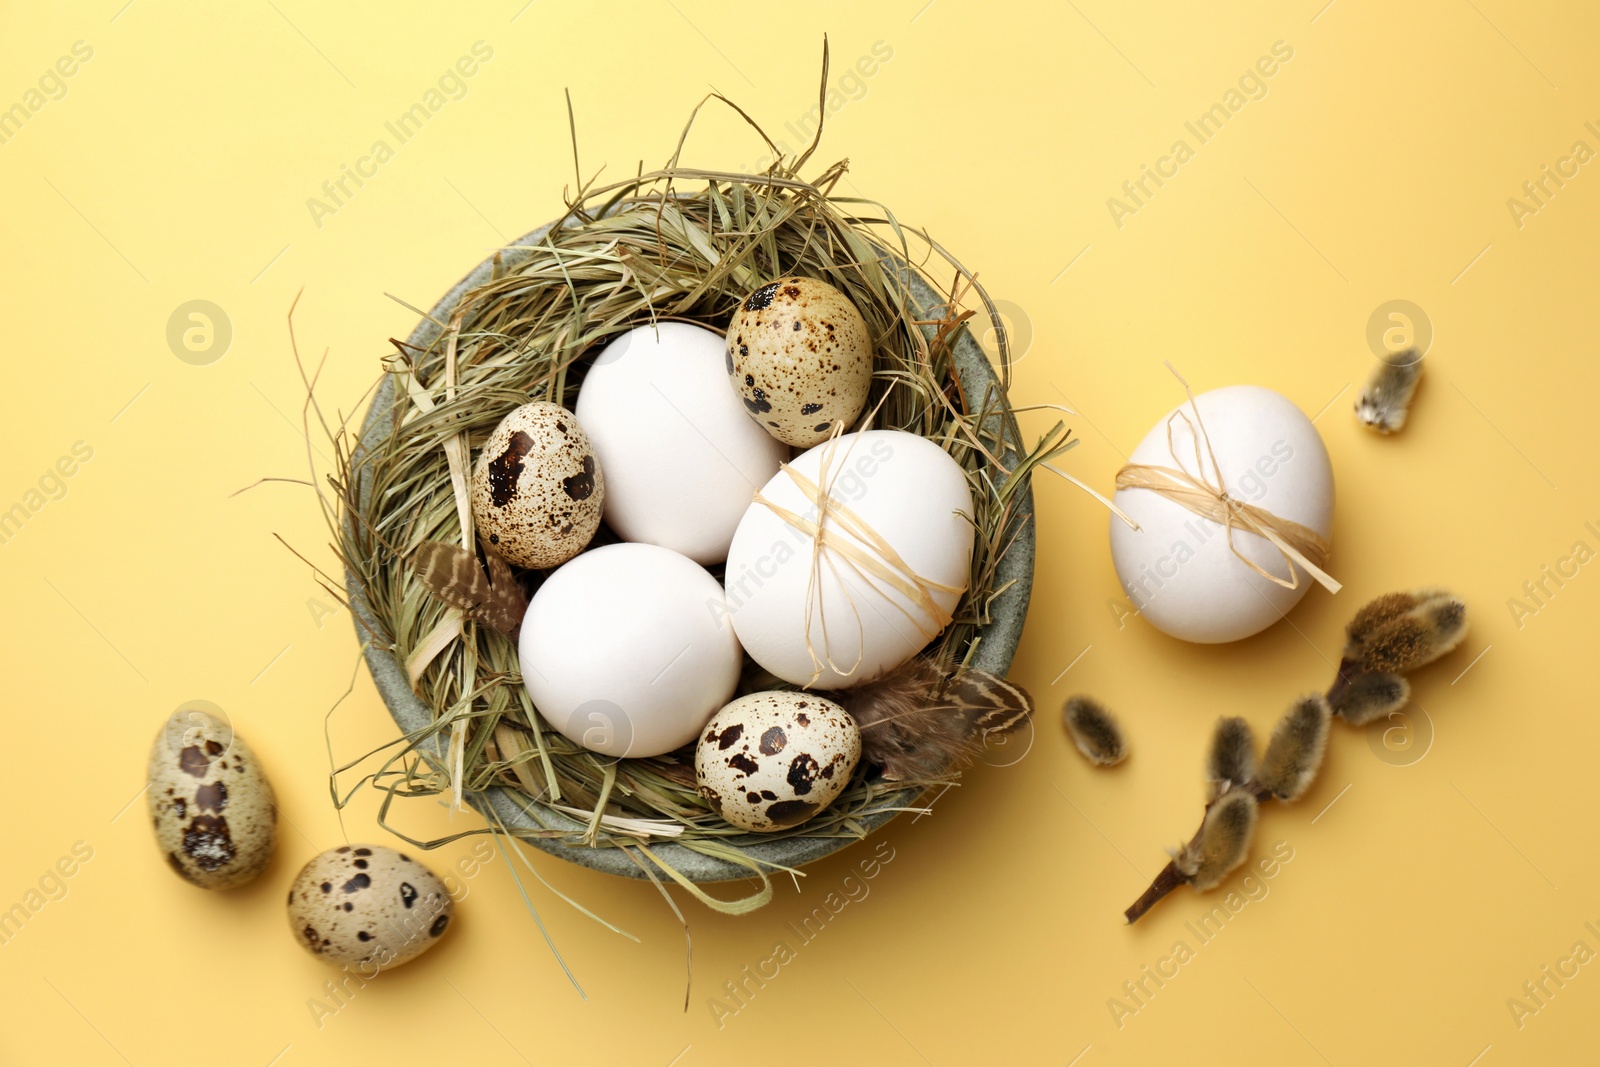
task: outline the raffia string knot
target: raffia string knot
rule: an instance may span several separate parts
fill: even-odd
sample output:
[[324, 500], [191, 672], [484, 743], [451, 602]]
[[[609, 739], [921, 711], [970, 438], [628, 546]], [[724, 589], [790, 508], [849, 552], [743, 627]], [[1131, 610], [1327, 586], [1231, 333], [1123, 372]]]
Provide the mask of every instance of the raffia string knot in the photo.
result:
[[[1225, 528], [1229, 548], [1238, 559], [1257, 574], [1288, 590], [1298, 588], [1300, 579], [1295, 563], [1331, 592], [1338, 593], [1342, 585], [1324, 570], [1330, 550], [1329, 542], [1313, 529], [1233, 497], [1226, 490], [1215, 454], [1189, 384], [1168, 361], [1166, 366], [1186, 389], [1193, 420], [1181, 408], [1167, 419], [1167, 443], [1174, 465], [1126, 464], [1116, 475], [1117, 489], [1148, 489]], [[1272, 573], [1243, 554], [1234, 540], [1234, 529], [1262, 537], [1278, 549], [1290, 573], [1287, 579]], [[1180, 419], [1190, 428], [1196, 473], [1190, 473], [1180, 459], [1174, 437], [1174, 422]], [[1210, 459], [1210, 479], [1206, 476], [1204, 458]], [[1200, 452], [1204, 442], [1205, 457]]]

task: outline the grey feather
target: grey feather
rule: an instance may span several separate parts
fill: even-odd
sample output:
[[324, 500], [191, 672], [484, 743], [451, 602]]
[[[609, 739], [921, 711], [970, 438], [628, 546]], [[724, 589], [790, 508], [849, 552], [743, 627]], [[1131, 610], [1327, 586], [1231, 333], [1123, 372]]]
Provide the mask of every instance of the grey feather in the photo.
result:
[[881, 679], [851, 689], [821, 694], [847, 708], [861, 729], [863, 761], [879, 766], [886, 780], [935, 781], [982, 753], [987, 738], [1013, 733], [1031, 720], [1032, 700], [1024, 690], [1005, 679], [984, 671], [965, 669], [947, 672], [920, 656]]

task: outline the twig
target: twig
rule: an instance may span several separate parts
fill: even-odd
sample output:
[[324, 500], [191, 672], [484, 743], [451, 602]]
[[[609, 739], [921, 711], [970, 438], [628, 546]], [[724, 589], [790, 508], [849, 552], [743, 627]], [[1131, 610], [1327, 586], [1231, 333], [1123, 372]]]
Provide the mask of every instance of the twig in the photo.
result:
[[[1320, 768], [1329, 719], [1336, 716], [1357, 727], [1392, 713], [1408, 701], [1410, 690], [1402, 675], [1457, 648], [1466, 633], [1465, 605], [1459, 600], [1437, 588], [1412, 593], [1388, 594], [1365, 605], [1346, 628], [1347, 644], [1332, 683], [1324, 694], [1296, 703], [1275, 730], [1260, 769], [1254, 767], [1253, 743], [1243, 720], [1220, 720], [1213, 742], [1211, 773], [1215, 794], [1206, 807], [1206, 816], [1225, 797], [1247, 791], [1259, 805], [1271, 798], [1289, 802], [1303, 795]], [[1130, 925], [1181, 885], [1194, 883], [1201, 889], [1208, 889], [1246, 858], [1251, 822], [1229, 840], [1240, 844], [1223, 863], [1216, 862], [1225, 833], [1208, 842], [1208, 819], [1203, 815], [1200, 828], [1124, 914]], [[1246, 769], [1229, 774], [1216, 769], [1226, 727], [1235, 727]], [[1181, 859], [1194, 871], [1203, 858], [1213, 866], [1202, 874], [1205, 884], [1179, 866]]]

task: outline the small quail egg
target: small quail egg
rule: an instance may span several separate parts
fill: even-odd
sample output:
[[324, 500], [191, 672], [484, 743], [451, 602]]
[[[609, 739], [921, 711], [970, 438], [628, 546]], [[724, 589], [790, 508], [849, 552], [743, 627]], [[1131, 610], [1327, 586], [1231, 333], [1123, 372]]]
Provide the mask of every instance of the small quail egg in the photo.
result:
[[861, 738], [856, 722], [842, 706], [807, 692], [773, 691], [749, 694], [726, 705], [708, 722], [696, 746], [695, 767], [699, 790], [717, 813], [734, 826], [753, 831], [774, 831], [798, 825], [825, 809], [846, 787], [861, 755]]
[[554, 403], [536, 402], [517, 407], [499, 423], [482, 448], [474, 468], [470, 490], [474, 519], [496, 552], [516, 565], [541, 569], [554, 567], [577, 555], [590, 542], [601, 521], [604, 497], [604, 479], [588, 436], [570, 411]]
[[175, 872], [191, 884], [208, 889], [231, 889], [253, 880], [269, 864], [275, 845], [275, 801], [273, 792], [252, 749], [234, 731], [219, 707], [208, 702], [196, 701], [179, 708], [164, 724], [151, 747], [148, 763], [146, 797], [159, 847]]
[[768, 283], [748, 295], [733, 318], [726, 335], [726, 367], [733, 385], [753, 418], [775, 438], [794, 447], [809, 448], [825, 440], [837, 422], [852, 425], [866, 405], [872, 376], [872, 349], [866, 324], [860, 312], [841, 291], [820, 280], [795, 276]]
[[453, 902], [443, 882], [433, 872], [401, 852], [377, 844], [339, 847], [312, 858], [298, 874], [288, 893], [288, 918], [295, 937], [309, 952], [335, 964], [371, 964], [379, 968], [398, 966], [427, 950], [446, 932], [453, 915]]

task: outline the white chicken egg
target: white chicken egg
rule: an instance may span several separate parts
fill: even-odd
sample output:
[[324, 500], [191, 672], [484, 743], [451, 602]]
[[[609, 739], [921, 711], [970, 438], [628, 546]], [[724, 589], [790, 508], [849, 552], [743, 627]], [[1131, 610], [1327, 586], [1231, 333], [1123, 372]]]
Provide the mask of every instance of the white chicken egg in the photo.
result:
[[[1135, 531], [1114, 516], [1110, 522], [1111, 551], [1116, 571], [1132, 606], [1154, 627], [1182, 640], [1205, 643], [1231, 642], [1253, 635], [1282, 618], [1307, 592], [1313, 581], [1297, 566], [1298, 588], [1287, 589], [1257, 574], [1230, 550], [1226, 528], [1151, 490], [1130, 488], [1117, 491], [1113, 501], [1141, 527]], [[1310, 528], [1325, 539], [1331, 534], [1334, 506], [1334, 480], [1328, 454], [1314, 425], [1290, 400], [1271, 390], [1242, 384], [1210, 391], [1194, 398], [1226, 490], [1231, 498]], [[1204, 439], [1197, 440], [1192, 409], [1187, 402], [1160, 420], [1129, 456], [1129, 463], [1175, 468], [1217, 480]], [[1292, 564], [1265, 538], [1234, 528], [1233, 544], [1244, 556], [1271, 573], [1289, 580]]]
[[728, 620], [723, 589], [705, 569], [679, 553], [652, 544], [624, 543], [600, 547], [579, 556], [549, 575], [530, 602], [520, 633], [519, 654], [525, 687], [539, 712], [553, 728], [583, 747], [610, 756], [648, 757], [663, 754], [691, 742], [703, 724], [735, 691], [742, 662], [740, 647]]
[[842, 706], [811, 693], [788, 691], [750, 693], [721, 708], [707, 724], [696, 747], [695, 768], [700, 792], [716, 812], [735, 827], [761, 832], [783, 829], [803, 823], [830, 805], [845, 788], [861, 756], [861, 736], [856, 722]]
[[722, 336], [703, 327], [679, 321], [637, 327], [609, 342], [589, 368], [577, 400], [576, 413], [589, 436], [606, 478], [605, 521], [623, 540], [660, 545], [707, 565], [723, 562], [733, 532], [756, 490], [775, 473], [789, 450], [755, 424], [727, 385]]
[[[974, 535], [972, 498], [963, 469], [936, 444], [911, 432], [875, 430], [845, 435], [805, 452], [764, 486], [735, 533], [724, 574], [733, 626], [746, 651], [765, 669], [792, 684], [808, 688], [843, 689], [871, 681], [905, 662], [942, 632], [969, 581]], [[824, 487], [829, 502], [821, 551], [813, 535]]]

